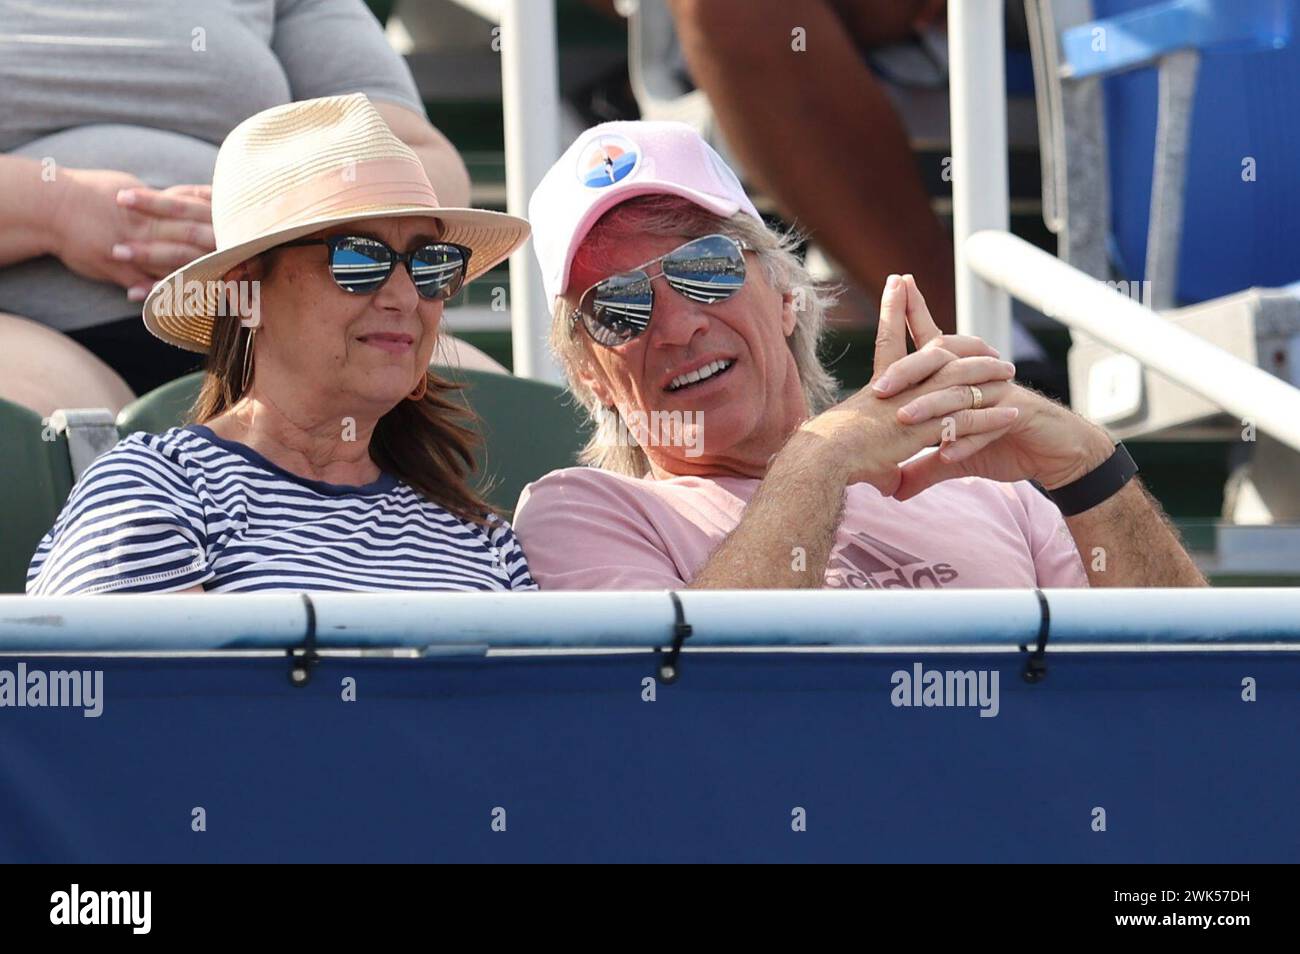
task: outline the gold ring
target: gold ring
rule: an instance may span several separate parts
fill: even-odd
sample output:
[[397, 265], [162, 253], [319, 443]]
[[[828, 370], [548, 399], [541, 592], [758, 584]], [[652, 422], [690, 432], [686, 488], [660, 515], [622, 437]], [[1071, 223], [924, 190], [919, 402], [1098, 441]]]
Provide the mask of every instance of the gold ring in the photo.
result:
[[972, 409], [980, 409], [983, 405], [983, 395], [981, 389], [973, 385], [969, 385], [972, 393]]

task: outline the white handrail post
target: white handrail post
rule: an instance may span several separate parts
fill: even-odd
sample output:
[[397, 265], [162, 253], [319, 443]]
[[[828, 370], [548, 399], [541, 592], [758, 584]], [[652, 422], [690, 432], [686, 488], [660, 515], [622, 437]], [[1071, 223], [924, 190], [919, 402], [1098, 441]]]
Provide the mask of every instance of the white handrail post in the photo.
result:
[[[557, 67], [557, 42], [554, 0], [504, 0], [501, 9], [502, 78], [508, 213], [526, 218], [528, 197], [559, 154], [560, 108]], [[529, 241], [510, 257], [510, 290], [513, 366], [514, 374], [558, 383], [562, 378], [546, 346], [550, 317], [550, 303], [546, 301], [540, 273]]]
[[1009, 230], [1009, 212], [1004, 45], [1004, 0], [956, 0], [948, 7], [953, 206], [957, 321], [958, 332], [981, 337], [1008, 358], [1012, 357], [1010, 299], [1004, 291], [980, 279], [968, 266], [964, 249], [965, 239], [983, 229]]

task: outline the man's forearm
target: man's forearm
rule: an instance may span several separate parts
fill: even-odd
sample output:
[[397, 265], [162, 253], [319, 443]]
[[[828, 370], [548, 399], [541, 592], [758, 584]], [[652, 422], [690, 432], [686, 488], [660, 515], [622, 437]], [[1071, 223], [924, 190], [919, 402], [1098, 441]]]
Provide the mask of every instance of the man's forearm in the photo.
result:
[[819, 588], [824, 585], [825, 570], [843, 511], [846, 483], [838, 471], [815, 453], [819, 439], [797, 432], [773, 462], [740, 521], [688, 586], [692, 589], [799, 588]]
[[1099, 505], [1065, 520], [1087, 571], [1090, 584], [1095, 587], [1196, 587], [1208, 584], [1182, 545], [1177, 534], [1158, 504], [1135, 477], [1121, 490]]

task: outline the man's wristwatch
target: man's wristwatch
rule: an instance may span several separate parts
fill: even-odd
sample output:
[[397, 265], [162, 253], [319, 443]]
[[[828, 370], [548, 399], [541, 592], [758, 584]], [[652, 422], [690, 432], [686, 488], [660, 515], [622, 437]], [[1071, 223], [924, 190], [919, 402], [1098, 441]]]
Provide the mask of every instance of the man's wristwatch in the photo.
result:
[[1121, 490], [1138, 472], [1138, 467], [1121, 441], [1116, 445], [1113, 453], [1106, 461], [1075, 481], [1053, 490], [1043, 490], [1057, 506], [1065, 517], [1071, 517], [1095, 507]]

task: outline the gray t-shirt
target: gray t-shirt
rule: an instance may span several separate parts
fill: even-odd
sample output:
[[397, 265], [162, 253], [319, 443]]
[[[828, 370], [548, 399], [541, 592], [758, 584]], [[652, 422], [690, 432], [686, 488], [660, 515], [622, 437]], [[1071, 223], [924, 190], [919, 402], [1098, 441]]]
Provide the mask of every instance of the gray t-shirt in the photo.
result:
[[[113, 169], [133, 174], [152, 187], [210, 182], [218, 146], [235, 125], [260, 110], [293, 101], [356, 92], [424, 112], [411, 74], [362, 0], [76, 0], [72, 2], [0, 1], [0, 151], [38, 160], [52, 158], [58, 167]], [[140, 304], [129, 302], [122, 287], [83, 279], [49, 256], [0, 268], [0, 308], [67, 332], [140, 313]]]

